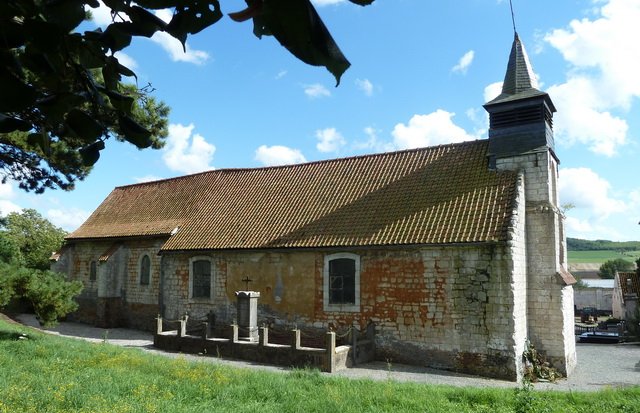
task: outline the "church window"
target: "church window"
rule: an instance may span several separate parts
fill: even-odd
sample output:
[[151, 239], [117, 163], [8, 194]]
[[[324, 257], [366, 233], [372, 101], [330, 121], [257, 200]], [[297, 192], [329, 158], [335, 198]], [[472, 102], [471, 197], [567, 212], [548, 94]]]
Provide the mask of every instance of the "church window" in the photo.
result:
[[89, 280], [91, 281], [95, 281], [97, 278], [97, 265], [96, 261], [91, 261], [90, 266]]
[[191, 298], [204, 298], [209, 299], [212, 297], [211, 290], [212, 272], [211, 270], [212, 266], [209, 258], [195, 257], [190, 260], [190, 270]]
[[140, 285], [149, 285], [150, 281], [150, 266], [151, 264], [149, 256], [145, 254], [145, 255], [142, 256], [140, 263]]
[[324, 286], [323, 290], [324, 294], [323, 301], [325, 311], [359, 311], [360, 301], [360, 259], [358, 255], [349, 253], [338, 253], [325, 256], [324, 268]]

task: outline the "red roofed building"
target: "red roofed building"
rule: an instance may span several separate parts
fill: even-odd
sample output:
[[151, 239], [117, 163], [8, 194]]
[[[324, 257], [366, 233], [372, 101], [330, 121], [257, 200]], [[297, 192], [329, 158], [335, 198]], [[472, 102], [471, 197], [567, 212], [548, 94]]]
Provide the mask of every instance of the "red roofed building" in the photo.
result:
[[538, 90], [523, 48], [516, 34], [501, 95], [484, 106], [490, 114], [490, 139], [402, 151], [268, 168], [216, 170], [188, 176], [115, 188], [83, 225], [69, 236], [56, 268], [85, 284], [76, 318], [106, 326], [119, 325], [151, 329], [157, 314], [174, 319], [188, 312], [195, 319], [213, 311], [220, 322], [232, 322], [235, 317], [235, 291], [247, 289], [242, 280], [249, 276], [251, 289], [260, 292], [259, 317], [280, 323], [294, 322], [301, 328], [326, 328], [374, 323], [376, 330], [376, 355], [383, 359], [515, 380], [521, 378], [523, 353], [528, 340], [560, 370], [569, 374], [576, 364], [573, 325], [573, 278], [567, 270], [563, 217], [558, 207], [556, 158], [552, 130], [553, 103], [547, 94]]

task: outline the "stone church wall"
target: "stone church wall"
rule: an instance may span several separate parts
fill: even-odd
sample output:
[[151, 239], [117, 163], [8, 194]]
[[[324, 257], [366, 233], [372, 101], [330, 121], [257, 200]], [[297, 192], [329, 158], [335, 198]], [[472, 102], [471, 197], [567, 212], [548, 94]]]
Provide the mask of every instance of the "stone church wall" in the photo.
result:
[[[515, 319], [511, 256], [513, 247], [501, 245], [477, 245], [461, 247], [349, 250], [360, 258], [360, 301], [358, 310], [326, 311], [323, 302], [323, 268], [325, 255], [345, 251], [245, 252], [225, 252], [217, 254], [173, 254], [165, 256], [163, 302], [164, 317], [174, 320], [187, 313], [192, 320], [204, 320], [209, 312], [214, 312], [218, 323], [232, 323], [235, 319], [235, 292], [248, 288], [242, 279], [250, 278], [249, 289], [261, 292], [258, 325], [344, 330], [353, 325], [363, 329], [370, 321], [376, 324], [377, 358], [505, 378], [516, 379], [519, 356], [513, 350], [525, 342], [522, 315]], [[189, 299], [189, 258], [211, 258], [214, 269], [212, 279], [213, 292], [210, 299]]]
[[[84, 288], [76, 300], [79, 305], [78, 310], [69, 316], [72, 319], [108, 328], [124, 326], [152, 330], [155, 326], [155, 318], [159, 312], [158, 302], [160, 271], [160, 258], [157, 254], [164, 240], [146, 240], [122, 241], [118, 249], [113, 241], [95, 241], [79, 242], [67, 248], [58, 262], [51, 266], [53, 270], [67, 274], [68, 279], [82, 281]], [[150, 259], [150, 281], [148, 285], [140, 285], [140, 259], [146, 253]], [[91, 279], [91, 262], [96, 262], [96, 279]], [[98, 260], [107, 253], [111, 255], [105, 260]]]

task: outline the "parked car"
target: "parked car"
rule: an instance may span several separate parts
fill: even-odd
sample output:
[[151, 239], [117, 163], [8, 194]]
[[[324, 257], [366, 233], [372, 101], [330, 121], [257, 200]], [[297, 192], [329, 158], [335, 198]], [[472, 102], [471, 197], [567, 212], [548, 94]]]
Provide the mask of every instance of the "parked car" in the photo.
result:
[[588, 331], [579, 335], [579, 343], [588, 343], [611, 344], [616, 344], [620, 342], [619, 333], [615, 332]]

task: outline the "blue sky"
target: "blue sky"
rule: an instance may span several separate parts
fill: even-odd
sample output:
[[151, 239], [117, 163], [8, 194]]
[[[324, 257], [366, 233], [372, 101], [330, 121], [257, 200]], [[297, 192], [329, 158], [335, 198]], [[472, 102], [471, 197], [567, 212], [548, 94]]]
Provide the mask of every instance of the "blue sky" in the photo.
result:
[[[481, 105], [499, 93], [513, 37], [509, 1], [489, 0], [430, 1], [420, 0], [376, 0], [372, 6], [360, 7], [343, 0], [315, 0], [317, 10], [351, 64], [337, 89], [331, 73], [299, 62], [269, 36], [259, 40], [252, 35], [252, 22], [236, 23], [226, 16], [212, 27], [190, 38], [186, 54], [176, 40], [158, 34], [151, 39], [138, 39], [118, 58], [137, 72], [139, 87], [152, 83], [155, 96], [171, 106], [170, 133], [165, 149], [140, 151], [130, 145], [109, 141], [91, 175], [71, 192], [49, 191], [42, 195], [23, 193], [12, 181], [0, 186], [0, 212], [4, 214], [23, 208], [34, 208], [57, 225], [71, 231], [81, 224], [115, 186], [182, 175], [210, 169], [255, 167], [324, 159], [486, 138], [488, 119]], [[549, 93], [558, 110], [555, 116], [556, 153], [560, 159], [560, 202], [575, 205], [567, 214], [567, 235], [589, 239], [640, 240], [640, 184], [638, 171], [640, 147], [640, 0], [513, 0], [517, 30], [527, 50], [541, 88]], [[246, 6], [243, 0], [222, 0], [224, 13], [241, 10]], [[101, 9], [95, 9], [93, 25], [105, 25], [111, 17]], [[170, 12], [161, 10], [159, 17], [167, 19]]]

